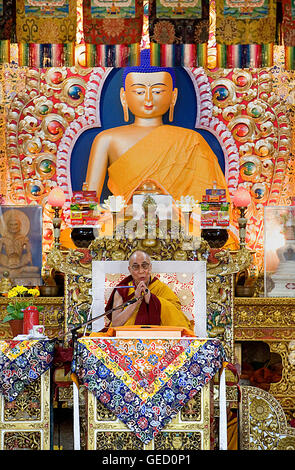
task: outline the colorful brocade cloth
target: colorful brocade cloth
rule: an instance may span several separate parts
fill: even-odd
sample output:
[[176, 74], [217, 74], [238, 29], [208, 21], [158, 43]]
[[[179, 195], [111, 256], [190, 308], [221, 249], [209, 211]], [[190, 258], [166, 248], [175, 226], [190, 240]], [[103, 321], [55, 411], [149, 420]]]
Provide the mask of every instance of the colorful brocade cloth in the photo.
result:
[[178, 412], [203, 386], [209, 382], [223, 365], [225, 358], [225, 353], [221, 344], [218, 340], [211, 340], [190, 338], [168, 339], [141, 339], [95, 338], [83, 337], [78, 340], [76, 354], [77, 359], [76, 372], [79, 379], [97, 399], [116, 415], [119, 419], [145, 443], [149, 442]]
[[40, 377], [51, 366], [53, 359], [55, 347], [55, 340], [27, 340], [23, 341], [1, 340], [0, 343], [0, 392], [9, 402], [15, 400], [22, 391], [31, 383]]

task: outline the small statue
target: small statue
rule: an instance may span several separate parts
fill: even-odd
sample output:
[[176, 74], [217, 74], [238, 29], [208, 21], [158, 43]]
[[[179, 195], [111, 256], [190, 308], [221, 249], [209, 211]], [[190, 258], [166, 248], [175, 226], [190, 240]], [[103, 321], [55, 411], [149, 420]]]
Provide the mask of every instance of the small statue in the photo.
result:
[[42, 276], [43, 284], [47, 286], [56, 286], [56, 282], [54, 278], [54, 276], [53, 269], [50, 269], [46, 267], [45, 266], [42, 270]]
[[3, 276], [0, 282], [0, 294], [4, 294], [8, 293], [8, 292], [12, 287], [12, 283], [9, 277], [9, 272], [5, 271], [3, 274]]

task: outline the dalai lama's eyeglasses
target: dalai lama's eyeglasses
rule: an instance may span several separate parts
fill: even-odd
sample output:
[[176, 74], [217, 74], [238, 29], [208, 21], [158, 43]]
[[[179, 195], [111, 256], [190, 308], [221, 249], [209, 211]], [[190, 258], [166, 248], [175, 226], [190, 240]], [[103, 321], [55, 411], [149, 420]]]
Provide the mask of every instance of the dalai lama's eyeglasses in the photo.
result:
[[134, 263], [131, 267], [132, 270], [136, 272], [137, 272], [141, 269], [144, 269], [142, 270], [147, 271], [149, 269], [150, 265], [149, 263], [145, 263], [145, 262], [141, 265], [135, 264]]

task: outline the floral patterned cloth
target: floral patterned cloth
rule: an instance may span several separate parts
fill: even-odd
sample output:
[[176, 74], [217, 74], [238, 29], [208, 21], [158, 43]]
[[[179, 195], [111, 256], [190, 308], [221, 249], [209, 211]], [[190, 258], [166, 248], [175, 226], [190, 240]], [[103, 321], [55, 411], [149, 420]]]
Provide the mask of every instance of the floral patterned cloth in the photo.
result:
[[0, 39], [4, 39], [13, 40], [15, 33], [16, 11], [16, 3], [15, 5], [16, 0], [1, 0], [0, 5]]
[[[129, 3], [133, 4], [133, 9], [128, 10], [127, 8], [122, 15], [123, 8], [118, 8], [118, 14], [109, 12], [107, 12], [113, 4], [109, 1], [105, 1], [96, 2], [92, 0], [83, 0], [83, 27], [85, 43], [94, 44], [106, 44], [111, 45], [140, 43], [142, 34], [143, 16], [143, 0], [135, 0]], [[97, 8], [98, 12], [94, 8], [94, 4], [100, 3], [101, 8]], [[104, 2], [106, 6], [103, 8]]]
[[205, 384], [207, 384], [222, 366], [225, 359], [225, 354], [221, 343], [217, 340], [204, 340], [192, 338], [170, 339], [141, 339], [95, 338], [84, 337], [79, 339], [76, 345], [76, 355], [78, 362], [75, 366], [77, 375], [80, 380], [96, 398], [116, 415], [123, 422], [145, 443], [149, 442]]
[[2, 340], [0, 343], [0, 393], [9, 401], [14, 401], [25, 388], [29, 384], [39, 378], [52, 364], [55, 347], [55, 340], [38, 340], [24, 341]]
[[282, 24], [284, 44], [289, 47], [294, 47], [295, 45], [295, 15], [294, 0], [282, 0], [283, 14], [283, 20]]
[[203, 0], [201, 3], [201, 15], [192, 17], [182, 18], [178, 19], [177, 15], [166, 16], [165, 18], [160, 17], [158, 13], [156, 0], [152, 0], [148, 3], [150, 4], [149, 23], [149, 32], [151, 41], [160, 44], [180, 44], [207, 43], [209, 36], [209, 4], [208, 0]]
[[[167, 6], [167, 2], [160, 0], [149, 0], [149, 32], [151, 51], [151, 65], [175, 67], [186, 67], [207, 66], [207, 42], [209, 38], [209, 0], [203, 0], [187, 3], [181, 2], [181, 6], [178, 6], [178, 2], [172, 2], [170, 8], [159, 8], [160, 4]], [[188, 7], [190, 3], [195, 4], [193, 8]], [[181, 14], [178, 13], [181, 9]]]
[[268, 0], [268, 8], [264, 10], [264, 14], [261, 13], [262, 9], [260, 11], [261, 15], [259, 17], [253, 13], [252, 18], [250, 14], [246, 17], [242, 12], [242, 7], [236, 11], [224, 8], [231, 3], [229, 0], [216, 0], [216, 42], [222, 44], [264, 44], [275, 43], [277, 39], [276, 10], [276, 2], [273, 0]]
[[49, 2], [46, 0], [31, 1], [25, 0], [16, 0], [16, 30], [17, 42], [47, 44], [71, 43], [76, 41], [77, 19], [77, 0], [64, 0], [60, 6], [54, 2]]

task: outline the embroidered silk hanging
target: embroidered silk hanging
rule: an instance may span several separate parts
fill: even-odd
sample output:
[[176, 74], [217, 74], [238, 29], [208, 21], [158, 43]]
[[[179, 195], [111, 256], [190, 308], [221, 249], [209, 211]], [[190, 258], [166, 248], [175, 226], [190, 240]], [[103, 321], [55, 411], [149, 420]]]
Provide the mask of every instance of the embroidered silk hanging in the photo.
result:
[[86, 66], [97, 66], [120, 67], [131, 65], [139, 65], [140, 57], [140, 45], [142, 33], [143, 21], [143, 0], [83, 0], [83, 19], [84, 37], [86, 45]]
[[10, 402], [16, 399], [21, 392], [29, 385], [37, 379], [46, 371], [50, 368], [53, 360], [55, 349], [55, 340], [33, 340], [29, 341], [1, 340], [0, 343], [0, 393], [4, 396], [6, 400]]
[[0, 0], [0, 63], [9, 62], [10, 60], [10, 42], [14, 40], [15, 34], [15, 24], [16, 20], [15, 9], [16, 6], [15, 1], [17, 0]]
[[83, 337], [77, 341], [77, 363], [73, 365], [78, 377], [88, 390], [138, 437], [142, 442], [147, 443], [166, 426], [177, 413], [204, 385], [208, 383], [221, 368], [226, 360], [225, 353], [221, 344], [218, 340], [197, 339], [193, 338], [169, 339], [138, 339], [99, 338]]
[[185, 66], [192, 67], [197, 65], [206, 66], [207, 50], [207, 43], [209, 36], [209, 0], [150, 0], [149, 28], [151, 56], [151, 65], [164, 66]]
[[295, 0], [281, 0], [282, 4], [283, 13], [282, 26], [282, 30], [283, 40], [285, 48], [285, 69], [295, 69]]
[[271, 66], [273, 62], [273, 45], [277, 39], [277, 29], [276, 6], [275, 0], [216, 0], [216, 38], [218, 54], [218, 66], [223, 67], [264, 67]]
[[69, 66], [74, 65], [74, 57], [77, 23], [77, 0], [16, 0], [16, 29], [17, 41], [19, 44], [19, 65], [26, 65], [34, 67]]

